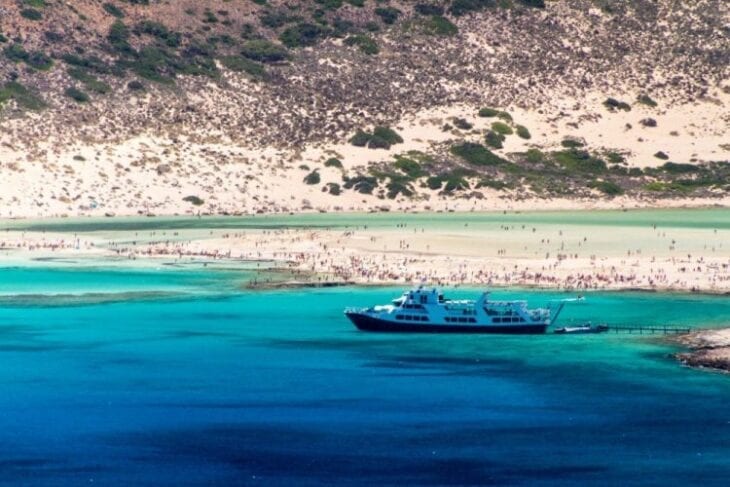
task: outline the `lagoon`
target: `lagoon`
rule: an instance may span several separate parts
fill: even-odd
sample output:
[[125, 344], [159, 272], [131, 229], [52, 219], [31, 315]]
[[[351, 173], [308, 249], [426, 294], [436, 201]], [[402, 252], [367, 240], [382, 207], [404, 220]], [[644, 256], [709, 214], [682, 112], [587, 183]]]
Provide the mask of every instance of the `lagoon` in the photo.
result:
[[[730, 412], [730, 380], [724, 375], [687, 369], [674, 360], [675, 347], [659, 338], [608, 334], [591, 336], [426, 336], [374, 335], [356, 331], [341, 313], [344, 306], [377, 304], [397, 295], [400, 289], [351, 287], [325, 290], [241, 291], [239, 273], [213, 269], [35, 268], [31, 270], [5, 269], [0, 274], [4, 302], [0, 310], [0, 467], [4, 482], [45, 485], [94, 481], [106, 484], [224, 484], [239, 483], [472, 485], [490, 483], [601, 484], [701, 482], [720, 485], [730, 476]], [[598, 292], [566, 310], [561, 322], [589, 319], [606, 323], [719, 327], [730, 323], [730, 298], [682, 294]], [[536, 306], [566, 293], [499, 289], [496, 298], [526, 297]], [[447, 290], [450, 295], [468, 296], [476, 290]]]

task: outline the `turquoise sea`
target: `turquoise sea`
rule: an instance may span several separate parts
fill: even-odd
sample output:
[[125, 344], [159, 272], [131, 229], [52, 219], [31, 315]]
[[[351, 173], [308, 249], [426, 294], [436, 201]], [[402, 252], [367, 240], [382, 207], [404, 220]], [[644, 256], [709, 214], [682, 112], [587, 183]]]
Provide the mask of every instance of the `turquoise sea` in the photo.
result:
[[[343, 288], [324, 290], [241, 291], [241, 273], [207, 269], [151, 269], [36, 267], [4, 268], [0, 278], [0, 483], [24, 485], [229, 485], [234, 484], [347, 485], [620, 484], [726, 484], [730, 474], [730, 376], [684, 368], [670, 356], [677, 349], [658, 338], [611, 334], [578, 336], [428, 336], [374, 335], [356, 331], [341, 314], [344, 306], [382, 303], [400, 292], [394, 288]], [[616, 324], [647, 324], [716, 327], [730, 324], [730, 298], [693, 295], [634, 293], [596, 293], [565, 310], [564, 321], [591, 319]], [[504, 298], [526, 297], [536, 305], [566, 294], [500, 289], [494, 295]], [[468, 296], [476, 290], [450, 290], [454, 296]]]

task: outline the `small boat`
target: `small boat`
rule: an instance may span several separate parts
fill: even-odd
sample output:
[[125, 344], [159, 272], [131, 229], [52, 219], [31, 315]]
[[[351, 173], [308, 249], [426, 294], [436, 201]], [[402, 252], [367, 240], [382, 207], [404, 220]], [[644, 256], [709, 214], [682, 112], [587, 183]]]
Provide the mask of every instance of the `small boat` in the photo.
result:
[[602, 333], [608, 331], [609, 327], [605, 324], [601, 324], [594, 326], [590, 323], [585, 323], [585, 324], [574, 326], [568, 326], [555, 329], [553, 333], [562, 334], [587, 334]]
[[442, 292], [435, 288], [428, 289], [421, 287], [403, 293], [401, 297], [394, 300], [390, 304], [364, 308], [347, 308], [345, 314], [359, 330], [381, 332], [460, 333], [541, 334], [556, 320], [566, 302], [575, 300], [563, 300], [555, 302], [548, 308], [527, 308], [527, 301], [496, 301], [489, 299], [489, 293], [485, 292], [477, 300], [454, 300], [445, 298]]

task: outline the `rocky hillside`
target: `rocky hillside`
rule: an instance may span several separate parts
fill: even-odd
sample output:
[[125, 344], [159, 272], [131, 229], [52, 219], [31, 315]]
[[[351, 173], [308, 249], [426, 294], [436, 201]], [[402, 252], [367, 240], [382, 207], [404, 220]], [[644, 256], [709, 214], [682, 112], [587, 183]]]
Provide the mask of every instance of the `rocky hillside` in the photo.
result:
[[[32, 163], [54, 164], [53, 157], [82, 144], [111, 146], [144, 136], [207, 146], [214, 144], [246, 149], [248, 162], [268, 149], [300, 154], [313, 147], [334, 151], [289, 167], [298, 168], [336, 158], [344, 174], [337, 191], [355, 188], [363, 180], [387, 197], [412, 197], [419, 186], [429, 191], [446, 190], [445, 182], [452, 181], [451, 191], [486, 187], [497, 191], [525, 187], [537, 194], [579, 193], [611, 196], [648, 189], [656, 193], [688, 193], [675, 176], [705, 181], [688, 189], [706, 196], [725, 192], [728, 124], [730, 8], [724, 0], [638, 0], [626, 3], [603, 0], [454, 0], [440, 1], [322, 0], [289, 1], [279, 0], [6, 0], [0, 6], [0, 111], [6, 164], [12, 171]], [[590, 134], [581, 133], [581, 124], [613, 116], [613, 127], [650, 129], [676, 118], [673, 108], [701, 104], [712, 110], [699, 109], [695, 138], [707, 136], [707, 143], [676, 160], [662, 139], [642, 152], [592, 143]], [[705, 163], [702, 168], [667, 169], [657, 174], [630, 174], [629, 165]], [[422, 126], [427, 116], [439, 135], [426, 131], [413, 138], [404, 137], [404, 119]], [[380, 149], [378, 157], [360, 156], [348, 162], [343, 147]], [[176, 169], [162, 154], [155, 154], [158, 177]], [[398, 167], [398, 153], [416, 149], [408, 171]], [[565, 171], [585, 175], [561, 187]], [[303, 182], [319, 187], [319, 170], [316, 175]], [[440, 110], [449, 114], [436, 122], [431, 115]], [[631, 138], [653, 141], [651, 134]]]

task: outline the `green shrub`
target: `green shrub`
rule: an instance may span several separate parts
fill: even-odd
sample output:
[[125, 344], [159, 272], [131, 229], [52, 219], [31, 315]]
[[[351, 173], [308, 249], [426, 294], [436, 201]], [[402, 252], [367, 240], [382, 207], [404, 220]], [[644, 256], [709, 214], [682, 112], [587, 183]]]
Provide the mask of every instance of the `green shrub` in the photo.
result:
[[685, 185], [678, 182], [670, 182], [672, 183], [655, 181], [648, 183], [643, 187], [648, 191], [657, 192], [680, 192], [684, 193], [692, 190], [690, 186]]
[[668, 173], [673, 174], [684, 174], [698, 171], [699, 167], [691, 164], [681, 163], [667, 162], [660, 167], [660, 169]]
[[405, 142], [399, 134], [389, 127], [385, 126], [376, 126], [373, 131], [372, 135], [368, 144], [368, 148], [381, 148], [388, 149], [393, 145]]
[[321, 176], [317, 170], [315, 170], [305, 176], [304, 181], [306, 184], [310, 185], [314, 185], [319, 184], [321, 180]]
[[358, 129], [354, 136], [350, 139], [350, 143], [355, 146], [362, 147], [367, 146], [372, 149], [380, 149], [378, 148], [388, 149], [393, 145], [404, 142], [403, 140], [397, 132], [390, 128], [385, 126], [376, 126], [372, 133], [369, 133], [359, 129]]
[[463, 130], [469, 130], [473, 128], [473, 124], [463, 118], [457, 117], [453, 119], [453, 123], [456, 128]]
[[266, 69], [262, 64], [240, 56], [225, 56], [219, 59], [226, 68], [236, 72], [244, 72], [256, 78], [262, 79], [266, 77]]
[[592, 156], [586, 151], [582, 151], [573, 149], [553, 153], [553, 157], [555, 161], [566, 169], [571, 171], [600, 174], [607, 172], [607, 166], [604, 160]]
[[323, 28], [315, 24], [303, 22], [287, 28], [287, 29], [282, 32], [279, 38], [284, 45], [291, 48], [311, 46], [316, 44], [325, 36], [325, 32]]
[[607, 195], [611, 196], [615, 196], [620, 195], [624, 193], [623, 189], [617, 184], [611, 181], [593, 181], [588, 184], [588, 187], [596, 189]]
[[378, 185], [377, 178], [369, 176], [359, 175], [351, 178], [344, 178], [344, 187], [347, 189], [353, 189], [358, 192], [364, 194], [371, 194]]
[[66, 96], [79, 103], [85, 103], [89, 101], [90, 97], [86, 93], [75, 87], [69, 87], [63, 92]]
[[127, 84], [127, 88], [131, 91], [143, 91], [146, 89], [145, 88], [144, 84], [137, 80], [132, 80]]
[[525, 159], [530, 163], [536, 164], [537, 163], [541, 163], [545, 161], [545, 155], [538, 149], [532, 148], [527, 151], [525, 155]]
[[422, 23], [424, 34], [447, 37], [457, 35], [458, 33], [458, 27], [445, 17], [438, 15], [433, 15], [428, 19], [423, 21]]
[[637, 98], [637, 102], [639, 103], [653, 108], [658, 106], [657, 102], [650, 97], [649, 95], [645, 94], [640, 94]]
[[416, 179], [427, 175], [426, 171], [422, 167], [418, 162], [408, 158], [400, 156], [397, 156], [395, 164], [394, 162], [394, 167], [402, 172], [407, 176], [412, 179]]
[[609, 162], [614, 164], [618, 164], [626, 162], [625, 158], [621, 153], [614, 151], [610, 151], [605, 154], [605, 156]]
[[515, 130], [517, 134], [520, 138], [528, 140], [531, 139], [531, 134], [527, 128], [525, 126], [521, 125], [516, 125]]
[[91, 56], [84, 58], [74, 54], [66, 53], [61, 56], [61, 59], [68, 64], [89, 70], [101, 74], [107, 74], [111, 71], [108, 65], [96, 56]]
[[443, 189], [444, 193], [450, 193], [461, 190], [466, 190], [470, 188], [469, 182], [465, 178], [461, 176], [450, 174], [445, 180], [445, 185]]
[[580, 148], [585, 146], [585, 144], [582, 140], [575, 138], [566, 138], [561, 141], [561, 145], [566, 148], [572, 149], [575, 148]]
[[48, 56], [40, 51], [28, 52], [19, 44], [12, 44], [3, 50], [4, 55], [13, 62], [23, 62], [34, 69], [44, 71], [50, 69], [53, 65], [53, 60]]
[[335, 183], [328, 183], [325, 187], [325, 191], [332, 195], [337, 196], [341, 194], [342, 190], [339, 184]]
[[379, 48], [375, 40], [366, 35], [362, 34], [358, 34], [356, 35], [350, 36], [345, 39], [344, 44], [350, 46], [357, 46], [363, 54], [371, 55], [375, 55], [379, 53]]
[[83, 83], [86, 88], [97, 93], [104, 94], [111, 92], [111, 87], [106, 83], [100, 81], [80, 68], [76, 67], [68, 69], [68, 74], [73, 78]]
[[107, 2], [102, 5], [103, 9], [108, 13], [113, 16], [117, 18], [122, 18], [125, 16], [124, 12], [115, 5]]
[[442, 6], [434, 4], [421, 2], [416, 4], [414, 8], [417, 13], [421, 15], [428, 16], [440, 16], [444, 14], [444, 9]]
[[482, 10], [488, 8], [493, 8], [497, 6], [496, 0], [453, 0], [449, 9], [450, 13], [455, 16], [461, 16], [473, 12]]
[[401, 13], [401, 11], [396, 8], [392, 7], [379, 7], [374, 10], [376, 15], [378, 15], [385, 24], [394, 24], [397, 20]]
[[151, 36], [163, 42], [170, 47], [180, 47], [182, 40], [181, 34], [170, 31], [165, 25], [157, 21], [143, 20], [134, 27], [135, 34], [142, 35], [142, 34]]
[[477, 184], [477, 188], [485, 187], [497, 190], [502, 190], [508, 187], [509, 185], [503, 181], [493, 179], [489, 178], [481, 178]]
[[25, 8], [20, 11], [20, 15], [25, 18], [29, 20], [36, 21], [40, 21], [43, 17], [41, 12], [33, 8]]
[[491, 108], [481, 108], [478, 113], [479, 117], [489, 118], [496, 117], [500, 112], [501, 111]]
[[353, 137], [348, 141], [353, 145], [359, 147], [363, 147], [367, 145], [371, 138], [370, 134], [360, 129], [358, 129]]
[[456, 155], [471, 164], [487, 166], [504, 164], [509, 162], [496, 155], [480, 144], [468, 142], [466, 142], [452, 146], [450, 150], [452, 154]]
[[386, 185], [387, 192], [386, 194], [389, 199], [395, 199], [398, 195], [402, 195], [406, 197], [410, 197], [413, 196], [414, 192], [410, 185], [408, 183], [401, 180], [395, 180], [391, 179]]
[[497, 113], [497, 117], [509, 123], [513, 121], [512, 115], [505, 111], [501, 111]]
[[503, 135], [510, 135], [514, 133], [512, 128], [508, 125], [506, 123], [500, 122], [494, 122], [491, 126], [492, 130], [497, 133]]
[[5, 83], [0, 89], [0, 107], [8, 100], [14, 100], [19, 107], [24, 109], [37, 111], [41, 110], [47, 106], [46, 104], [40, 96], [32, 92], [18, 82], [12, 81]]
[[337, 158], [328, 158], [324, 163], [324, 167], [333, 167], [342, 169], [343, 167], [342, 162]]
[[630, 111], [631, 107], [628, 103], [612, 98], [608, 98], [603, 103], [605, 107], [612, 111], [621, 110], [626, 111]]
[[486, 133], [485, 137], [485, 141], [488, 146], [495, 149], [503, 149], [503, 143], [507, 138], [503, 135], [498, 133], [490, 130]]
[[266, 63], [283, 61], [288, 59], [289, 55], [287, 51], [284, 47], [266, 40], [260, 39], [246, 41], [242, 47], [242, 55], [253, 60]]
[[182, 199], [183, 201], [188, 202], [195, 206], [200, 206], [204, 204], [204, 200], [197, 196], [191, 195], [192, 196], [187, 196]]
[[444, 180], [442, 177], [438, 176], [431, 176], [426, 180], [426, 184], [429, 189], [434, 190], [439, 190], [443, 186]]
[[128, 27], [120, 20], [116, 20], [111, 26], [108, 34], [107, 39], [114, 50], [115, 49], [119, 54], [128, 55], [133, 54], [133, 50], [128, 41], [129, 41], [130, 33]]

